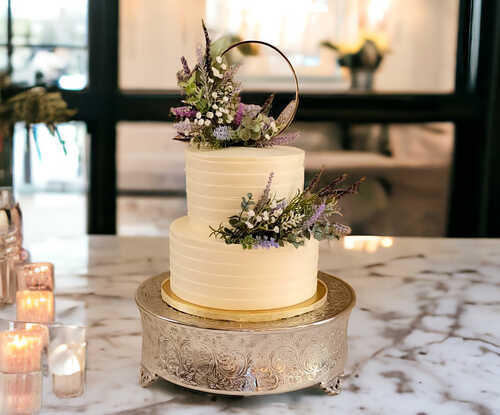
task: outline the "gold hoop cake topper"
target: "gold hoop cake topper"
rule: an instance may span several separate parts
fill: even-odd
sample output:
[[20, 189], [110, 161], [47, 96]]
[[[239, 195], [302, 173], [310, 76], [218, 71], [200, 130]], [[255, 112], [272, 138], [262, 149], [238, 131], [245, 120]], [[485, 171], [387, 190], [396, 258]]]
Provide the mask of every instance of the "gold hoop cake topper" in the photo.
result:
[[279, 131], [280, 134], [284, 132], [292, 123], [294, 119], [298, 109], [299, 103], [299, 89], [298, 80], [295, 69], [290, 61], [284, 53], [280, 49], [273, 45], [269, 43], [263, 41], [257, 40], [244, 40], [233, 44], [223, 51], [221, 54], [222, 58], [231, 50], [243, 45], [248, 44], [258, 44], [266, 46], [272, 49], [280, 55], [284, 59], [291, 71], [294, 79], [295, 89], [295, 99], [287, 105], [294, 104], [293, 110], [290, 114], [286, 123]]
[[[176, 119], [177, 140], [189, 142], [199, 147], [214, 149], [231, 146], [266, 147], [291, 143], [297, 136], [297, 133], [285, 133], [293, 121], [299, 105], [299, 91], [297, 75], [291, 63], [284, 53], [275, 46], [263, 41], [255, 40], [246, 40], [235, 43], [223, 50], [219, 46], [221, 42], [212, 43], [204, 23], [205, 49], [198, 52], [198, 61], [192, 71], [185, 58], [181, 58], [182, 68], [177, 74], [178, 84], [184, 95], [183, 106], [171, 108], [170, 112]], [[242, 103], [240, 95], [241, 85], [234, 78], [239, 65], [230, 65], [226, 56], [228, 52], [240, 46], [249, 44], [258, 44], [271, 48], [283, 58], [292, 72], [295, 85], [295, 98], [287, 105], [276, 119], [269, 114], [275, 94], [271, 94], [262, 106]]]

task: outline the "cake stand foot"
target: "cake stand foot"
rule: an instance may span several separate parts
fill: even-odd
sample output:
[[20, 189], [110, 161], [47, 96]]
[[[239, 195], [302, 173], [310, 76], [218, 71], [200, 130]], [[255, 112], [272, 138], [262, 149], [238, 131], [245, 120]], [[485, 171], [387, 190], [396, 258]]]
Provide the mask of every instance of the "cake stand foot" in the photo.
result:
[[323, 391], [329, 395], [334, 396], [340, 394], [340, 393], [343, 389], [341, 376], [336, 376], [332, 378], [324, 381], [320, 383], [320, 387]]
[[154, 382], [158, 380], [158, 375], [155, 374], [150, 372], [147, 368], [142, 365], [141, 364], [139, 378], [139, 382], [142, 387], [147, 387], [151, 386]]

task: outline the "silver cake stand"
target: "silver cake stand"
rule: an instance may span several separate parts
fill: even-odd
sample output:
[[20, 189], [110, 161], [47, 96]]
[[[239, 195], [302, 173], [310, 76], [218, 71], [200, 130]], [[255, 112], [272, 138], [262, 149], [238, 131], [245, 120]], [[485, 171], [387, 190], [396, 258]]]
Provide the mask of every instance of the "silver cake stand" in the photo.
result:
[[328, 287], [327, 301], [321, 308], [299, 316], [269, 322], [245, 323], [207, 319], [180, 312], [163, 302], [161, 296], [161, 285], [169, 273], [152, 277], [141, 284], [137, 290], [136, 301], [141, 314], [143, 330], [142, 357], [140, 372], [140, 384], [145, 387], [150, 385], [160, 377], [168, 381], [187, 388], [212, 393], [230, 395], [261, 395], [287, 392], [318, 385], [327, 393], [337, 395], [341, 390], [341, 378], [347, 356], [347, 327], [350, 314], [355, 302], [355, 292], [346, 282], [319, 271], [318, 276]]

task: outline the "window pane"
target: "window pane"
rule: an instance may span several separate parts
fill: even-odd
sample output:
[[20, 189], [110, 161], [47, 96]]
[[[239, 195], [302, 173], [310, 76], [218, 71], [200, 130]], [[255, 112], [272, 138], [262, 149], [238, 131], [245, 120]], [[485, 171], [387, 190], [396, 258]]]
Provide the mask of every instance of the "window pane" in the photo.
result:
[[7, 47], [0, 46], [0, 73], [5, 71], [7, 70], [8, 62], [7, 51]]
[[25, 222], [24, 235], [28, 245], [44, 241], [49, 237], [71, 237], [85, 235], [86, 231], [86, 204], [88, 145], [88, 140], [86, 124], [82, 122], [71, 122], [58, 125], [59, 131], [65, 142], [67, 153], [65, 154], [57, 138], [51, 135], [44, 125], [35, 125], [27, 141], [25, 124], [16, 124], [14, 136], [14, 181], [16, 192], [16, 197], [21, 206]]
[[12, 0], [13, 32], [13, 43], [19, 45], [64, 45], [87, 46], [87, 0], [46, 0], [42, 1], [36, 0]]
[[8, 5], [7, 0], [0, 0], [0, 44], [6, 44], [7, 42], [7, 9]]
[[[453, 127], [451, 123], [407, 124], [359, 124], [343, 125], [325, 122], [321, 123], [295, 123], [294, 127], [302, 132], [301, 137], [295, 144], [306, 151], [306, 182], [323, 166], [326, 170], [325, 177], [331, 177], [347, 172], [352, 178], [367, 176], [366, 181], [359, 196], [343, 200], [345, 223], [352, 225], [355, 234], [367, 234], [405, 236], [445, 236], [445, 231], [451, 157], [453, 149]], [[150, 235], [167, 234], [169, 224], [176, 218], [186, 214], [185, 199], [179, 196], [185, 188], [184, 154], [185, 144], [170, 140], [174, 132], [170, 123], [137, 123], [129, 122], [118, 125], [118, 188], [129, 195], [118, 198], [118, 233]], [[174, 197], [143, 197], [139, 192], [134, 197], [129, 193], [134, 190], [170, 192]]]
[[[146, 3], [138, 0], [120, 0], [120, 86], [124, 89], [176, 89], [175, 74], [179, 67], [179, 57], [185, 54], [189, 62], [194, 62], [196, 46], [203, 41], [199, 20], [204, 18], [213, 39], [223, 36], [246, 39], [260, 39], [274, 44], [285, 52], [296, 68], [303, 92], [346, 92], [354, 86], [359, 89], [374, 89], [384, 92], [398, 91], [409, 92], [447, 92], [453, 90], [454, 84], [459, 0], [309, 0], [255, 0], [251, 2], [224, 0], [188, 0], [181, 2], [170, 0], [151, 0]], [[245, 90], [280, 90], [293, 88], [285, 67], [273, 53], [260, 48], [257, 55], [246, 57], [242, 70]], [[324, 41], [329, 41], [338, 46], [340, 52], [320, 45]], [[176, 16], [167, 26], [163, 23], [171, 16]]]
[[70, 49], [61, 47], [51, 48], [29, 47], [15, 47], [13, 55], [13, 71], [12, 80], [16, 83], [25, 83], [29, 85], [42, 82], [48, 85], [58, 85], [61, 89], [78, 90], [83, 89], [87, 84], [87, 79], [88, 55], [87, 50], [81, 49]]

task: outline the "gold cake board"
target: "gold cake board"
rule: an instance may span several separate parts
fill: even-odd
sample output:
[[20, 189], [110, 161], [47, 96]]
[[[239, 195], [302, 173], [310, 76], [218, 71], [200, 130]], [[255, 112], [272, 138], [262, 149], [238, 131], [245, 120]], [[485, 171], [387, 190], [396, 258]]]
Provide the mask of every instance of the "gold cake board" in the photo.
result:
[[262, 322], [278, 320], [297, 316], [317, 309], [323, 306], [327, 300], [328, 289], [325, 283], [320, 280], [317, 281], [317, 289], [315, 294], [310, 298], [296, 305], [279, 308], [260, 310], [227, 310], [207, 307], [198, 305], [184, 300], [176, 295], [172, 290], [170, 284], [170, 277], [163, 281], [161, 288], [161, 295], [163, 300], [170, 306], [179, 311], [196, 316], [210, 319], [240, 322]]

